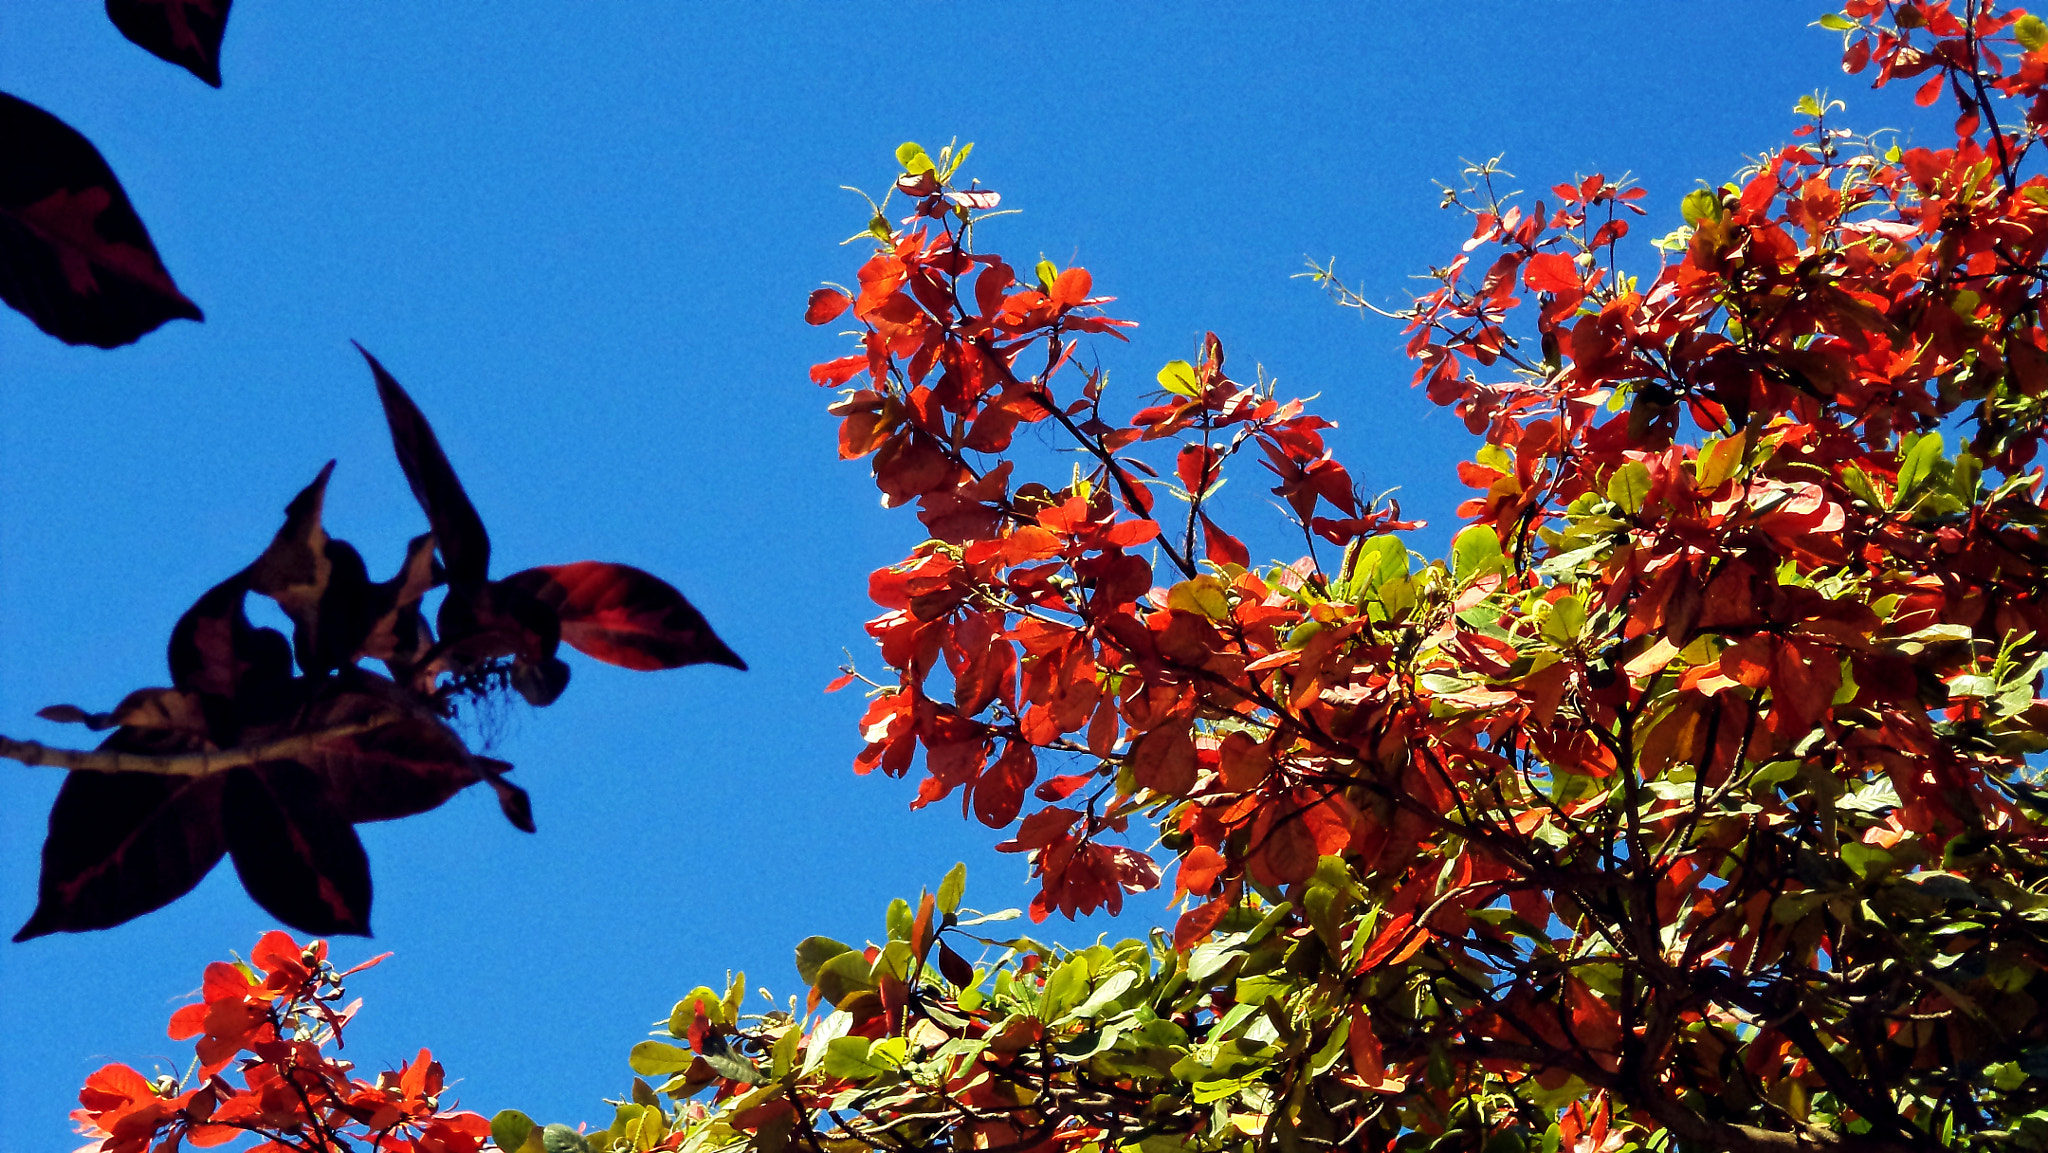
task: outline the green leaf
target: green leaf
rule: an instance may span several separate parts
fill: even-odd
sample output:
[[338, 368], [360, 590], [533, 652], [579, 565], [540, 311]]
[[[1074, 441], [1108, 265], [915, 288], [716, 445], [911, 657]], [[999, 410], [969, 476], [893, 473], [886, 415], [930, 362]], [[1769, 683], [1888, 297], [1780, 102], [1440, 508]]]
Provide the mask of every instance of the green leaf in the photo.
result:
[[802, 1029], [792, 1024], [776, 1040], [771, 1050], [770, 1061], [770, 1079], [779, 1080], [790, 1072], [795, 1063], [798, 1047], [802, 1037]]
[[815, 984], [820, 969], [827, 960], [852, 951], [851, 946], [825, 936], [810, 936], [796, 946], [796, 963], [800, 977], [806, 984]]
[[1639, 461], [1629, 461], [1615, 471], [1608, 482], [1606, 494], [1610, 501], [1632, 515], [1640, 512], [1649, 493], [1651, 485], [1650, 473], [1646, 465]]
[[1794, 113], [1819, 118], [1822, 114], [1820, 102], [1811, 94], [1801, 96], [1795, 104]]
[[558, 1124], [550, 1124], [542, 1132], [542, 1142], [545, 1153], [590, 1153], [589, 1147], [582, 1136], [574, 1129], [566, 1125]]
[[961, 147], [957, 152], [953, 154], [940, 176], [941, 182], [949, 182], [954, 174], [960, 170], [974, 146], [974, 142], [969, 142]]
[[1828, 30], [1841, 31], [1849, 31], [1857, 27], [1856, 22], [1841, 14], [1831, 13], [1820, 17], [1819, 22], [1820, 26]]
[[1404, 542], [1393, 536], [1381, 536], [1365, 540], [1360, 547], [1353, 576], [1353, 587], [1362, 591], [1367, 588], [1377, 589], [1391, 580], [1409, 575], [1411, 559]]
[[1569, 646], [1579, 637], [1586, 623], [1586, 616], [1583, 602], [1577, 595], [1567, 595], [1552, 603], [1551, 608], [1542, 626], [1542, 635], [1562, 645]]
[[674, 1006], [669, 1019], [668, 1028], [670, 1035], [678, 1038], [686, 1037], [697, 1011], [700, 1007], [709, 1021], [724, 1022], [722, 998], [707, 986], [699, 986]]
[[1200, 397], [1201, 391], [1193, 365], [1183, 360], [1174, 360], [1167, 363], [1157, 374], [1156, 378], [1161, 387], [1170, 393], [1190, 398]]
[[921, 146], [913, 142], [905, 142], [896, 149], [896, 158], [907, 174], [914, 176], [924, 172], [935, 171], [936, 166]]
[[892, 899], [887, 909], [885, 919], [888, 937], [893, 941], [904, 941], [909, 939], [911, 930], [914, 925], [914, 913], [909, 902], [901, 897]]
[[1915, 436], [1908, 436], [1901, 447], [1902, 462], [1898, 472], [1897, 502], [1904, 503], [1922, 482], [1926, 480], [1942, 457], [1944, 440], [1939, 432], [1929, 432]]
[[871, 965], [862, 952], [849, 951], [829, 959], [819, 970], [815, 984], [820, 993], [836, 1007], [840, 1006], [856, 993], [872, 990], [876, 987]]
[[[808, 1075], [820, 1065], [828, 1051], [830, 1041], [846, 1036], [852, 1027], [852, 1015], [843, 1011], [835, 1011], [827, 1016], [814, 1027], [809, 1037], [801, 1070], [802, 1074]], [[793, 1025], [792, 1033], [797, 1031]]]
[[705, 1037], [702, 1059], [720, 1076], [747, 1084], [758, 1083], [761, 1079], [759, 1071], [752, 1061], [734, 1049], [724, 1035], [714, 1034]]
[[635, 1045], [629, 1055], [629, 1065], [634, 1072], [646, 1076], [666, 1076], [686, 1071], [694, 1062], [696, 1055], [689, 1050], [657, 1041], [649, 1040]]
[[1079, 1018], [1093, 1018], [1111, 1005], [1138, 983], [1138, 973], [1130, 969], [1119, 969], [1100, 984], [1095, 989], [1073, 1012], [1073, 1016]]
[[1485, 525], [1471, 525], [1460, 532], [1454, 540], [1452, 554], [1454, 578], [1461, 585], [1468, 584], [1477, 578], [1499, 570], [1505, 566], [1505, 558], [1499, 540], [1492, 527]]
[[2048, 23], [2036, 15], [2028, 14], [2020, 17], [2013, 29], [2015, 37], [2022, 46], [2031, 52], [2040, 49], [2044, 43], [2048, 43]]
[[821, 1064], [827, 1076], [856, 1080], [868, 1080], [891, 1072], [895, 1066], [875, 1058], [871, 1051], [874, 1045], [867, 1037], [843, 1036], [830, 1040]]
[[1082, 958], [1074, 957], [1060, 964], [1046, 981], [1037, 1016], [1041, 1021], [1049, 1024], [1057, 1020], [1080, 1001], [1088, 983], [1088, 966]]
[[963, 862], [955, 865], [943, 878], [937, 894], [937, 908], [943, 914], [951, 915], [957, 913], [963, 896], [966, 877], [966, 867]]
[[1686, 195], [1682, 200], [1680, 207], [1682, 216], [1688, 225], [1696, 227], [1706, 221], [1718, 219], [1722, 213], [1718, 194], [1711, 189], [1698, 189]]
[[515, 1109], [505, 1109], [496, 1114], [491, 1120], [491, 1137], [494, 1144], [506, 1153], [518, 1153], [535, 1133], [537, 1125], [529, 1116]]
[[1048, 260], [1040, 260], [1035, 267], [1035, 274], [1041, 291], [1050, 293], [1059, 272], [1058, 267]]

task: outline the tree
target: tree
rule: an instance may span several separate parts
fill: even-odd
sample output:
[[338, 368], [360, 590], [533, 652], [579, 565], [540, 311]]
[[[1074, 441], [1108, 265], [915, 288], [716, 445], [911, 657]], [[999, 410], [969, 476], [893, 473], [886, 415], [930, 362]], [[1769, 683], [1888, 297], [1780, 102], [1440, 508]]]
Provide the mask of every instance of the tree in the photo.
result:
[[79, 1128], [108, 1153], [141, 1153], [152, 1146], [172, 1150], [183, 1142], [206, 1148], [253, 1135], [266, 1141], [260, 1148], [301, 1153], [350, 1148], [354, 1142], [405, 1153], [476, 1153], [489, 1133], [489, 1123], [479, 1114], [441, 1108], [446, 1073], [429, 1051], [369, 1082], [352, 1077], [353, 1064], [325, 1050], [341, 1048], [344, 1028], [361, 1006], [360, 1000], [336, 1009], [345, 994], [344, 979], [379, 963], [388, 953], [338, 972], [328, 960], [326, 941], [303, 945], [275, 930], [260, 939], [245, 960], [212, 963], [205, 971], [202, 1000], [173, 1013], [168, 1030], [172, 1039], [198, 1038], [186, 1088], [175, 1074], [152, 1080], [125, 1064], [110, 1064], [90, 1075], [80, 1095]]
[[[1040, 262], [1028, 276], [975, 241], [996, 194], [960, 181], [965, 151], [901, 149], [902, 223], [877, 204], [857, 289], [814, 292], [809, 319], [857, 324], [857, 351], [812, 369], [839, 398], [841, 455], [871, 460], [885, 504], [915, 505], [926, 541], [872, 580], [882, 658], [856, 771], [924, 772], [920, 805], [953, 794], [1041, 879], [1031, 917], [1117, 907], [1163, 874], [1128, 831], [1156, 829], [1184, 909], [1172, 934], [1072, 950], [1014, 937], [970, 965], [963, 872], [889, 911], [884, 937], [861, 949], [814, 936], [797, 947], [809, 1003], [747, 1015], [744, 979], [691, 992], [630, 1061], [642, 1076], [606, 1131], [580, 1135], [501, 1112], [493, 1139], [506, 1150], [1120, 1149], [1887, 1150], [2048, 1146], [2046, 793], [2028, 766], [2044, 748], [2041, 467], [2048, 337], [2041, 324], [2048, 184], [2029, 164], [2048, 113], [2048, 23], [1987, 4], [1857, 2], [1823, 22], [1843, 34], [1847, 70], [1921, 82], [1918, 103], [1957, 102], [1953, 145], [1915, 149], [1839, 129], [1824, 96], [1800, 104], [1812, 123], [1730, 183], [1689, 193], [1656, 275], [1627, 275], [1616, 256], [1646, 193], [1596, 175], [1560, 185], [1533, 205], [1497, 193], [1491, 164], [1445, 198], [1473, 219], [1473, 236], [1404, 318], [1420, 384], [1481, 438], [1450, 556], [1418, 565], [1399, 537], [1400, 511], [1360, 497], [1305, 405], [1230, 376], [1217, 338], [1158, 372], [1159, 393], [1119, 423], [1087, 343], [1118, 331], [1087, 271]], [[1301, 562], [1261, 567], [1211, 513], [1223, 474], [1255, 450], [1309, 551]], [[1019, 480], [1030, 425], [1077, 454], [1070, 477]], [[1343, 303], [1370, 306], [1318, 269]]]

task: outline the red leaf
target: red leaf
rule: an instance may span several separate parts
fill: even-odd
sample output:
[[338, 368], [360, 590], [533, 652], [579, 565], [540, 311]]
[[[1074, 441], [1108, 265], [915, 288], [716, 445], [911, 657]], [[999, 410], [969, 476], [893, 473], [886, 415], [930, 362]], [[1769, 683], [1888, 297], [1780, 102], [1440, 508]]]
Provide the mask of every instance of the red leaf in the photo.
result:
[[1227, 859], [1214, 848], [1206, 845], [1196, 845], [1188, 850], [1181, 861], [1178, 879], [1179, 890], [1197, 894], [1205, 894], [1209, 892], [1228, 864]]
[[1203, 530], [1205, 552], [1210, 560], [1223, 564], [1232, 564], [1244, 567], [1249, 565], [1249, 552], [1238, 539], [1222, 530], [1204, 513], [1199, 516]]
[[675, 588], [642, 570], [621, 564], [587, 561], [525, 570], [498, 582], [525, 590], [554, 609], [561, 619], [561, 639], [586, 654], [615, 665], [638, 670], [664, 669], [709, 662], [743, 670], [748, 666], [717, 637], [700, 613]]
[[1088, 297], [1092, 288], [1092, 277], [1084, 268], [1069, 268], [1058, 274], [1051, 288], [1050, 298], [1057, 307], [1064, 310], [1080, 306]]
[[[839, 316], [852, 304], [851, 298], [836, 289], [822, 288], [811, 292], [805, 317], [808, 324], [819, 325], [827, 323]], [[866, 364], [863, 356], [860, 363]]]
[[989, 828], [1002, 828], [1015, 819], [1020, 808], [1025, 791], [1035, 779], [1037, 768], [1035, 752], [1029, 743], [1019, 740], [1010, 740], [996, 763], [983, 773], [973, 788], [972, 802], [975, 816]]
[[1914, 99], [1916, 104], [1923, 107], [1930, 106], [1938, 100], [1943, 86], [1946, 80], [1946, 74], [1942, 73], [1932, 77], [1916, 91]]
[[1563, 296], [1583, 293], [1583, 285], [1578, 268], [1571, 257], [1558, 253], [1539, 253], [1529, 259], [1524, 276], [1525, 282], [1531, 289]]
[[[1095, 773], [1079, 773], [1053, 777], [1042, 783], [1034, 790], [1033, 795], [1042, 801], [1057, 802], [1064, 799], [1096, 777]], [[1097, 716], [1102, 715], [1104, 709], [1098, 709]]]
[[1137, 741], [1129, 755], [1136, 783], [1163, 795], [1184, 796], [1194, 787], [1197, 774], [1197, 757], [1193, 739], [1185, 729], [1174, 724], [1148, 733]]
[[828, 684], [823, 691], [827, 694], [835, 693], [846, 687], [855, 679], [853, 674], [847, 673], [836, 678]]
[[1210, 934], [1229, 910], [1231, 903], [1227, 897], [1221, 897], [1184, 912], [1176, 923], [1173, 934], [1175, 949], [1185, 951]]
[[0, 166], [8, 175], [0, 191], [0, 297], [46, 332], [67, 343], [114, 347], [132, 342], [171, 319], [202, 320], [202, 312], [176, 288], [126, 194], [101, 155], [87, 139], [47, 111], [0, 92]]

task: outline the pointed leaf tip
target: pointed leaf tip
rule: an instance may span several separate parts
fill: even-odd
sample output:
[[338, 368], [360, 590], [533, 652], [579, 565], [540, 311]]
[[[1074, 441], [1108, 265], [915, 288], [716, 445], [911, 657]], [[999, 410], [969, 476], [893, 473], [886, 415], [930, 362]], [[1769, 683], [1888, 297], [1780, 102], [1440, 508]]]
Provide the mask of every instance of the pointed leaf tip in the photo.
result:
[[208, 85], [219, 89], [222, 80], [219, 68], [219, 55], [232, 0], [105, 0], [106, 16], [127, 39], [167, 62], [183, 67]]
[[554, 609], [561, 619], [561, 639], [585, 654], [622, 667], [644, 671], [713, 663], [745, 671], [747, 663], [721, 641], [701, 614], [679, 591], [653, 575], [624, 564], [585, 561], [561, 566], [543, 566], [517, 573], [500, 582], [526, 591]]
[[128, 344], [173, 319], [203, 320], [203, 312], [179, 291], [122, 186], [94, 144], [56, 116], [14, 96], [0, 93], [0, 132], [7, 178], [0, 190], [0, 299], [25, 315], [43, 331], [69, 344], [110, 348]]
[[485, 527], [454, 472], [428, 421], [409, 395], [376, 358], [358, 342], [351, 341], [371, 368], [402, 471], [415, 497], [427, 516], [444, 563], [451, 589], [466, 593], [482, 586], [487, 580], [490, 546]]

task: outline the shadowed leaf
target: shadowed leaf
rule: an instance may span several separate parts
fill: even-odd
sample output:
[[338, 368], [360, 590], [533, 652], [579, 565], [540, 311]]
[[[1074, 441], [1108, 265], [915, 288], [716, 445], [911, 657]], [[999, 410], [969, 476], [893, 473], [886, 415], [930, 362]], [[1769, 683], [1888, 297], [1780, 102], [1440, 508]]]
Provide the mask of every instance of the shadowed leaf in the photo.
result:
[[558, 566], [543, 566], [514, 574], [499, 583], [525, 589], [555, 610], [561, 620], [561, 639], [586, 654], [609, 663], [636, 670], [664, 669], [709, 662], [744, 670], [747, 665], [720, 640], [703, 617], [680, 592], [658, 578], [631, 566], [588, 561]]
[[296, 762], [279, 761], [227, 771], [222, 793], [222, 810], [228, 848], [244, 887], [255, 902], [285, 923], [307, 933], [369, 935], [371, 883], [367, 858], [356, 834], [317, 774]]
[[174, 687], [216, 699], [207, 712], [219, 744], [233, 743], [241, 725], [277, 718], [290, 707], [293, 693], [290, 644], [274, 629], [253, 627], [243, 608], [248, 586], [247, 570], [210, 589], [181, 617], [172, 631], [168, 656]]
[[232, 0], [105, 0], [107, 16], [126, 38], [163, 60], [185, 68], [210, 86], [220, 87], [219, 52]]
[[186, 778], [134, 773], [109, 774], [82, 772], [68, 775], [51, 810], [35, 912], [13, 939], [22, 941], [54, 932], [74, 932], [111, 927], [170, 903], [191, 890], [217, 863], [226, 849], [220, 818], [221, 776]]
[[459, 735], [383, 678], [362, 671], [348, 676], [349, 686], [314, 702], [292, 721], [292, 730], [314, 732], [375, 724], [369, 731], [337, 737], [300, 756], [304, 766], [322, 778], [337, 811], [350, 822], [392, 820], [431, 810], [483, 776]]
[[441, 572], [433, 561], [434, 539], [430, 533], [413, 538], [398, 573], [388, 580], [372, 586], [368, 599], [370, 625], [359, 646], [361, 655], [384, 661], [393, 668], [394, 676], [400, 676], [423, 658], [433, 643], [433, 636], [418, 605], [427, 591], [441, 583]]
[[0, 92], [0, 297], [47, 333], [67, 343], [112, 347], [130, 343], [171, 319], [203, 319], [201, 311], [177, 289], [121, 185], [95, 147], [86, 138], [43, 109]]
[[372, 354], [356, 345], [371, 368], [392, 435], [395, 451], [415, 498], [426, 513], [452, 589], [465, 594], [482, 586], [487, 579], [490, 546], [486, 530], [455, 474], [425, 417], [399, 384]]
[[78, 723], [97, 731], [118, 727], [155, 734], [175, 734], [184, 741], [179, 747], [191, 747], [204, 739], [208, 730], [198, 694], [174, 689], [152, 688], [132, 691], [109, 713], [92, 713], [69, 704], [49, 706], [37, 712], [38, 717], [62, 723]]

